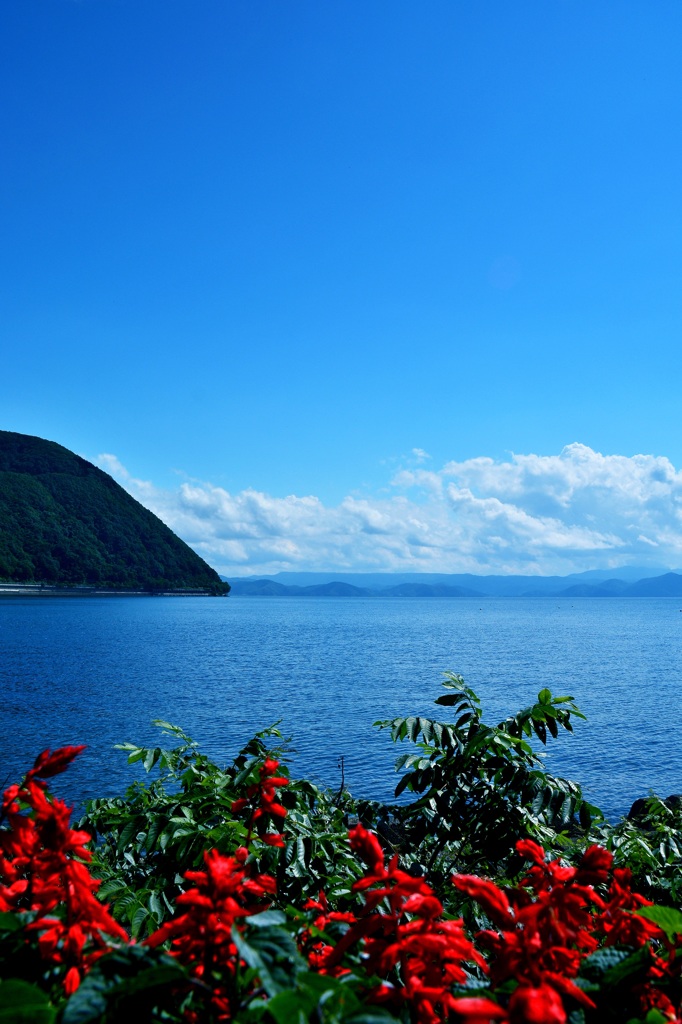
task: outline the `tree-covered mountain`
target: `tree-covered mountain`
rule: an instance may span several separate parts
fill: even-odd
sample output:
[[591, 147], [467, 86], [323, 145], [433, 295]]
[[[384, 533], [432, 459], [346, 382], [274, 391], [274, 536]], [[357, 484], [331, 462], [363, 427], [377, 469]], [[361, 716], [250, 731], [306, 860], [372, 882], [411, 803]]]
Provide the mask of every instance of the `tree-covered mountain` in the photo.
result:
[[84, 584], [110, 588], [157, 590], [205, 588], [216, 595], [230, 590], [213, 569], [151, 512], [140, 504], [106, 473], [55, 442], [13, 432], [0, 431], [0, 580], [67, 585]]

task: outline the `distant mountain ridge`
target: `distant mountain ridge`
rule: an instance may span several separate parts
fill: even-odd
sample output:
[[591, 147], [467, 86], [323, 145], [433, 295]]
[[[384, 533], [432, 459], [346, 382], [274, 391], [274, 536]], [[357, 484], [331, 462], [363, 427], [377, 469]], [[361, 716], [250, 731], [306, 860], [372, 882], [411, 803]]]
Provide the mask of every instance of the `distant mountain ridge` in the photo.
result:
[[[231, 578], [232, 593], [239, 597], [273, 596], [416, 597], [469, 597], [476, 598], [499, 597], [555, 597], [559, 598], [598, 597], [682, 597], [682, 573], [664, 572], [659, 575], [637, 576], [661, 570], [635, 567], [625, 567], [621, 570], [590, 570], [585, 573], [546, 577], [532, 576], [476, 576], [472, 574], [388, 574], [278, 573], [271, 577]], [[292, 578], [307, 582], [283, 582]], [[613, 572], [623, 572], [623, 577], [612, 576]]]
[[24, 434], [0, 430], [0, 581], [15, 583], [41, 583], [60, 586], [89, 585], [93, 587], [151, 591], [195, 590], [224, 595], [230, 588], [210, 566], [153, 514], [140, 504], [106, 473], [55, 442]]

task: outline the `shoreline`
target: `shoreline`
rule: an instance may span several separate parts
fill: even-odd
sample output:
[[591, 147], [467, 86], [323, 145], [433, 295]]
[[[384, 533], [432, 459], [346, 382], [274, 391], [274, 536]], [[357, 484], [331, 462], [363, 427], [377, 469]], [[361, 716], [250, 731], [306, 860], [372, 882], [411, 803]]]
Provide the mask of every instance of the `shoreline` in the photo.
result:
[[207, 589], [193, 588], [170, 590], [115, 589], [91, 587], [86, 585], [64, 586], [33, 584], [7, 583], [0, 583], [0, 597], [65, 597], [145, 597], [149, 596], [160, 597], [193, 597], [216, 596]]

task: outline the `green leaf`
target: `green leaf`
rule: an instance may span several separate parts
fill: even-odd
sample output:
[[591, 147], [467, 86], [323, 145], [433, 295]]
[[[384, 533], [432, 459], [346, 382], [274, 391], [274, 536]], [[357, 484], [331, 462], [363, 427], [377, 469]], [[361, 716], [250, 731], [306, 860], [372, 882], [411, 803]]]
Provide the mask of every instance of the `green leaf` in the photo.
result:
[[600, 981], [610, 970], [629, 958], [630, 951], [612, 947], [604, 947], [591, 954], [583, 963], [581, 970], [581, 974], [592, 981]]
[[552, 703], [552, 696], [551, 691], [547, 688], [543, 688], [538, 694], [538, 703], [545, 705]]
[[152, 725], [166, 731], [185, 739], [191, 742], [180, 727], [173, 725], [173, 724], [161, 719], [152, 719]]
[[131, 922], [131, 932], [133, 937], [137, 937], [145, 921], [149, 916], [149, 910], [144, 906], [138, 906], [133, 915]]
[[348, 979], [343, 980], [306, 971], [298, 974], [296, 988], [283, 991], [267, 1002], [268, 1014], [279, 1024], [309, 1024], [312, 1020], [333, 1024], [397, 1024], [397, 1019], [382, 1007], [363, 1007], [357, 995], [348, 983]]
[[120, 833], [117, 845], [118, 850], [121, 851], [125, 849], [136, 835], [138, 831], [138, 818], [133, 818], [127, 821]]
[[158, 893], [153, 892], [150, 897], [148, 903], [148, 907], [156, 922], [159, 923], [162, 919], [164, 915], [164, 908]]
[[619, 963], [605, 973], [602, 983], [603, 987], [614, 987], [624, 980], [628, 978], [639, 971], [644, 971], [651, 964], [651, 954], [647, 947], [643, 947], [625, 958]]
[[412, 773], [409, 773], [402, 776], [397, 785], [394, 794], [396, 798], [411, 784], [412, 780]]
[[307, 1024], [311, 1020], [336, 1022], [341, 1020], [345, 1002], [353, 1010], [359, 1008], [359, 1001], [351, 989], [334, 978], [309, 972], [302, 972], [294, 989], [288, 989], [281, 992], [267, 1003], [268, 1012], [278, 1024]]
[[543, 744], [546, 744], [547, 734], [545, 725], [543, 721], [539, 721], [533, 720], [533, 728], [537, 736]]
[[568, 824], [572, 817], [573, 805], [573, 798], [568, 794], [563, 801], [559, 812], [560, 820], [564, 825]]
[[387, 1024], [387, 1022], [394, 1022], [398, 1024], [398, 1020], [386, 1010], [377, 1007], [364, 1009], [343, 1018], [344, 1024]]
[[276, 910], [267, 910], [260, 913], [249, 916], [245, 920], [247, 924], [260, 928], [265, 927], [277, 926], [286, 923], [286, 916], [282, 911]]
[[97, 891], [97, 896], [99, 900], [106, 901], [111, 896], [127, 889], [127, 884], [122, 878], [112, 878], [103, 883]]
[[159, 815], [153, 818], [149, 825], [147, 832], [145, 846], [148, 851], [152, 850], [157, 839], [167, 822], [165, 818]]
[[55, 1018], [56, 1009], [52, 1007], [46, 994], [36, 986], [19, 979], [10, 979], [0, 983], [0, 1023], [5, 1024], [52, 1024]]
[[569, 1015], [568, 1020], [568, 1024], [585, 1024], [586, 1019], [583, 1007], [578, 1008], [573, 1010]]
[[232, 936], [241, 958], [256, 971], [263, 987], [270, 997], [291, 986], [297, 973], [305, 963], [300, 955], [292, 938], [283, 928], [275, 927], [252, 928], [247, 934], [240, 933], [237, 928], [233, 927]]
[[308, 1024], [311, 1015], [316, 1008], [316, 1000], [312, 995], [300, 990], [285, 990], [268, 1000], [267, 1005], [268, 1017], [272, 1018], [277, 1024]]
[[145, 750], [139, 748], [130, 753], [127, 759], [127, 763], [131, 765], [141, 760], [145, 755]]
[[10, 912], [0, 912], [0, 931], [9, 932], [13, 932], [21, 929], [22, 927], [21, 921], [17, 915]]
[[142, 994], [155, 992], [154, 999], [168, 1003], [173, 1001], [173, 986], [182, 985], [186, 980], [185, 972], [179, 964], [163, 953], [140, 946], [119, 947], [99, 960], [69, 1000], [63, 1012], [61, 1024], [99, 1024], [104, 1018], [108, 1021], [136, 1020]]
[[146, 772], [150, 772], [153, 767], [156, 763], [159, 757], [161, 752], [159, 748], [155, 748], [153, 749], [147, 750], [144, 760], [144, 767]]
[[415, 741], [419, 731], [419, 720], [417, 717], [410, 716], [405, 721], [406, 732], [409, 739], [414, 742]]

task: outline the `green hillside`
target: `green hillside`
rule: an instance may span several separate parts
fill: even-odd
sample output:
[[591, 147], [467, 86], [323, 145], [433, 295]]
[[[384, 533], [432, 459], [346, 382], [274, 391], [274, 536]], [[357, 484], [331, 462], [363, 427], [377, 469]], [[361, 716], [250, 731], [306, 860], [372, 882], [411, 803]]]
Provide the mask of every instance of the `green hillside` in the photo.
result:
[[81, 584], [130, 589], [160, 589], [207, 588], [215, 594], [226, 593], [229, 587], [221, 581], [218, 574], [151, 512], [143, 507], [106, 473], [57, 443], [26, 435], [0, 430], [0, 581]]

